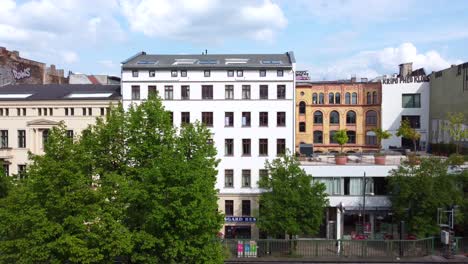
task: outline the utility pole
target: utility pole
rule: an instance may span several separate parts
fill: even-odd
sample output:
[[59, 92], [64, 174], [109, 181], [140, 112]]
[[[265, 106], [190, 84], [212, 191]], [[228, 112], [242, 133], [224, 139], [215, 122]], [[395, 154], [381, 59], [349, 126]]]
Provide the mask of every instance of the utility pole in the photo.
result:
[[366, 177], [366, 172], [364, 172], [363, 181], [363, 201], [362, 214], [363, 218], [362, 223], [362, 234], [364, 235], [366, 219], [365, 213], [366, 213], [365, 209], [366, 197], [366, 186], [367, 182]]

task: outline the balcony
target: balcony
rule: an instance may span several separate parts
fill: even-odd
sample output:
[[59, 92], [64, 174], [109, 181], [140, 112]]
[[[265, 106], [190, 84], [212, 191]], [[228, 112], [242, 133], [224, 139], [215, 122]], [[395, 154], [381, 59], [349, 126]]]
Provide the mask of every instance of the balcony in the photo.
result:
[[[336, 165], [335, 158], [335, 154], [313, 154], [312, 156], [306, 157], [300, 156], [299, 160], [302, 166], [313, 166]], [[343, 166], [364, 166], [375, 165], [374, 155], [366, 154], [352, 153], [347, 155], [347, 164]], [[385, 165], [394, 166], [400, 165], [402, 161], [407, 160], [407, 158], [405, 155], [397, 154], [386, 154], [386, 160]]]
[[13, 158], [13, 149], [9, 147], [5, 147], [7, 148], [0, 148], [0, 159], [9, 159]]

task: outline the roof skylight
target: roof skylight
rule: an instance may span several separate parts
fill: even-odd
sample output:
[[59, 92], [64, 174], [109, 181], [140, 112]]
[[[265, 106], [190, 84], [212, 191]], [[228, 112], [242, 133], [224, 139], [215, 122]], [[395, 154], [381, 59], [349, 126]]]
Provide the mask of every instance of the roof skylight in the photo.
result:
[[72, 93], [68, 95], [67, 94], [66, 98], [107, 98], [113, 95], [111, 94], [113, 93]]
[[175, 63], [174, 61], [173, 65], [189, 65], [193, 64], [198, 60], [194, 59], [175, 59]]
[[271, 65], [277, 65], [282, 64], [282, 61], [280, 60], [262, 60], [261, 62], [262, 64]]
[[21, 99], [29, 97], [33, 94], [30, 93], [28, 94], [0, 94], [0, 99]]
[[203, 65], [211, 65], [218, 64], [218, 60], [211, 59], [207, 59], [205, 60], [200, 60], [199, 59], [198, 64]]
[[229, 58], [225, 59], [225, 64], [244, 64], [248, 62], [249, 60], [250, 59], [238, 58]]
[[158, 61], [144, 60], [139, 60], [141, 61], [137, 61], [136, 64], [141, 65], [153, 65], [158, 64]]

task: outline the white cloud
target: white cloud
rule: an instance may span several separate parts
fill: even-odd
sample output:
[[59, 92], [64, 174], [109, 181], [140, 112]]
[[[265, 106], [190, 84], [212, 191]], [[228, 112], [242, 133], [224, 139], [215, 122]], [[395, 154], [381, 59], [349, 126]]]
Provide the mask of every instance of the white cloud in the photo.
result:
[[70, 64], [78, 61], [78, 54], [72, 51], [65, 51], [61, 52], [62, 57], [65, 62]]
[[413, 69], [424, 68], [427, 73], [440, 70], [448, 67], [453, 63], [459, 63], [459, 61], [450, 60], [441, 56], [437, 51], [431, 50], [424, 53], [419, 52], [415, 46], [411, 43], [404, 43], [397, 47], [389, 47], [379, 50], [363, 51], [346, 59], [337, 61], [327, 66], [315, 66], [301, 65], [305, 68], [309, 68], [313, 79], [320, 80], [348, 79], [353, 75], [361, 77], [373, 78], [380, 75], [396, 73], [398, 70], [398, 65], [402, 63], [413, 62]]
[[277, 32], [285, 28], [287, 24], [287, 20], [280, 7], [269, 0], [259, 1], [250, 1], [246, 0], [236, 1], [208, 0], [197, 1], [189, 0], [121, 0], [122, 13], [127, 20], [132, 30], [143, 33], [148, 36], [187, 40], [199, 42], [214, 41], [222, 41], [228, 38], [241, 36], [263, 41], [269, 41], [273, 40]]

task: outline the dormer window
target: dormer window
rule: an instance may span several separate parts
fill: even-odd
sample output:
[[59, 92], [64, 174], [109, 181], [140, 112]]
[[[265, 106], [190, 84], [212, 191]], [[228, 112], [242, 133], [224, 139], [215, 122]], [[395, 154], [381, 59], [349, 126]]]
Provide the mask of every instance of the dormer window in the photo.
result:
[[178, 75], [178, 71], [176, 70], [172, 70], [171, 73], [171, 77], [177, 77]]

